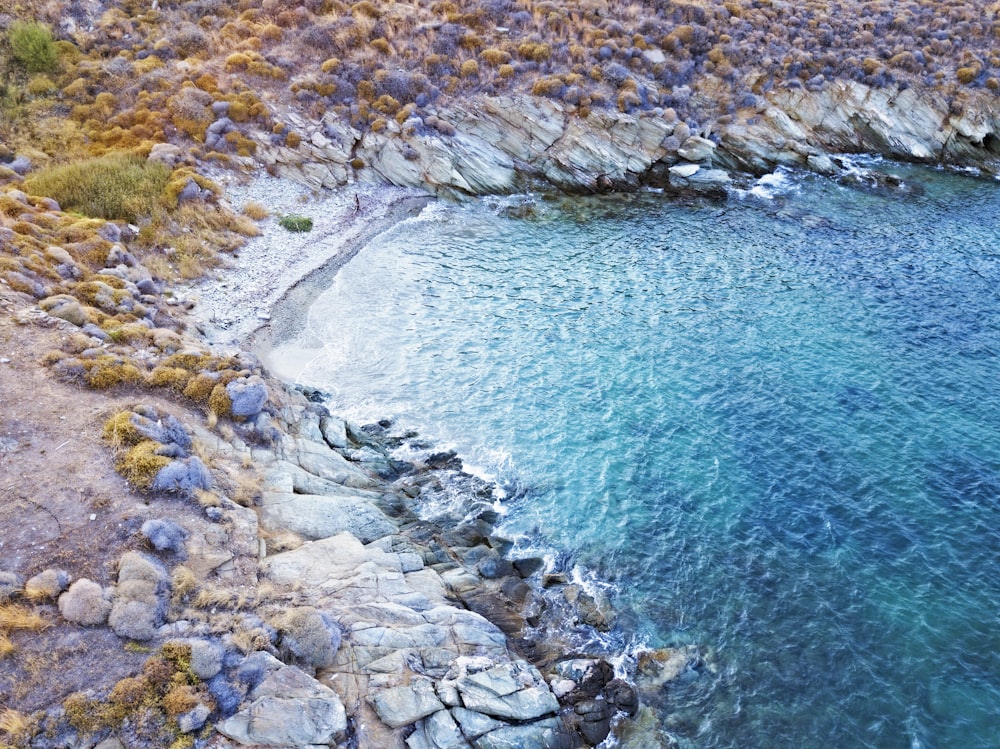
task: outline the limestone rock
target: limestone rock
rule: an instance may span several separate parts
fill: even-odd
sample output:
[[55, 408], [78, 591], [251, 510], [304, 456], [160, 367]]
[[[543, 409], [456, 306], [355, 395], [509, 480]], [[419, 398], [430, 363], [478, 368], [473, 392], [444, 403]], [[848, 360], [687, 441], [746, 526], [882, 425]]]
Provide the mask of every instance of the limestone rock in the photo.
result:
[[551, 718], [522, 725], [505, 726], [482, 736], [473, 743], [474, 749], [523, 749], [528, 746], [537, 749], [564, 749], [578, 745], [558, 718]]
[[65, 320], [79, 327], [85, 325], [89, 319], [82, 305], [74, 298], [68, 295], [60, 294], [42, 300], [38, 306], [52, 316]]
[[250, 704], [231, 717], [217, 724], [217, 730], [225, 736], [242, 744], [263, 746], [298, 747], [333, 744], [347, 729], [346, 712], [340, 698], [332, 691], [296, 667], [284, 664], [266, 653], [260, 653], [265, 675], [258, 685], [254, 687], [248, 696]]
[[411, 724], [438, 711], [443, 710], [444, 706], [437, 697], [432, 683], [425, 679], [414, 679], [410, 684], [378, 691], [373, 696], [371, 701], [380, 719], [392, 728], [396, 728]]
[[697, 162], [710, 161], [714, 152], [716, 147], [715, 143], [699, 136], [688, 136], [681, 144], [677, 151], [678, 156], [683, 159], [690, 162]]
[[264, 492], [260, 516], [261, 522], [268, 528], [289, 530], [310, 539], [326, 538], [344, 532], [349, 532], [365, 543], [397, 532], [397, 528], [378, 508], [367, 502], [346, 497]]
[[246, 418], [254, 416], [260, 412], [267, 401], [268, 395], [267, 387], [261, 377], [255, 375], [250, 377], [233, 380], [226, 385], [226, 392], [232, 402], [231, 409], [234, 416]]

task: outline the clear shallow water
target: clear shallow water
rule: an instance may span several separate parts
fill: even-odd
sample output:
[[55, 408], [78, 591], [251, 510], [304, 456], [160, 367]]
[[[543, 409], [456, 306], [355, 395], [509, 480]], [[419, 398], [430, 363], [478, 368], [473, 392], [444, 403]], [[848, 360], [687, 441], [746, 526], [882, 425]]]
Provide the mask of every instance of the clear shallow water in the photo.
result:
[[1000, 229], [1000, 186], [987, 180], [895, 165], [890, 170], [925, 188], [923, 194], [904, 198], [869, 194], [811, 176], [782, 177], [723, 204], [679, 204], [655, 195], [537, 202], [531, 218], [508, 218], [510, 200], [434, 206], [359, 253], [312, 309], [308, 327], [325, 344], [290, 343], [302, 365], [300, 380], [334, 393], [332, 408], [361, 420], [391, 417], [459, 450], [466, 459], [518, 489], [505, 521], [505, 534], [563, 550], [613, 584], [624, 625], [653, 648], [693, 642], [713, 649], [714, 670], [672, 686], [657, 706], [685, 745], [710, 747], [1000, 747]]

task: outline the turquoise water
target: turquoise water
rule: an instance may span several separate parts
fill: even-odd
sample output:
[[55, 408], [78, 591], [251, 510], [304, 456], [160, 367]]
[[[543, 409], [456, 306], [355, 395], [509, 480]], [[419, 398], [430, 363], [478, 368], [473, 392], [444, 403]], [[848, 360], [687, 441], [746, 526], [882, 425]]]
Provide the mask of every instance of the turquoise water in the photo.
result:
[[681, 745], [704, 747], [1000, 747], [1000, 229], [1000, 188], [990, 180], [912, 167], [875, 164], [922, 188], [912, 195], [879, 195], [811, 176], [783, 174], [721, 203], [671, 201], [659, 195], [563, 200], [524, 198], [434, 206], [363, 250], [312, 308], [308, 327], [325, 345], [307, 349], [300, 379], [332, 393], [332, 408], [364, 421], [390, 416], [451, 447], [511, 490], [503, 530], [526, 547], [549, 546], [612, 584], [623, 627], [651, 647], [697, 643], [710, 663], [657, 696], [656, 706]]

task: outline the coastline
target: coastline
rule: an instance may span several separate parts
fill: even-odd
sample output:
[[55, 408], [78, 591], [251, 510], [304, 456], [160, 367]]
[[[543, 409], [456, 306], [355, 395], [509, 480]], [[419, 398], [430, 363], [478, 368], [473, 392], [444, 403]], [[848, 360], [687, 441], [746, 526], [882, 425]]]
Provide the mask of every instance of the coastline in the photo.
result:
[[[229, 203], [236, 210], [250, 201], [266, 206], [272, 215], [261, 223], [262, 234], [249, 240], [223, 268], [188, 287], [194, 305], [192, 312], [204, 336], [211, 342], [243, 345], [266, 352], [275, 340], [281, 339], [299, 325], [315, 293], [326, 286], [341, 267], [377, 235], [417, 212], [433, 198], [424, 191], [388, 186], [356, 185], [316, 195], [293, 181], [260, 174], [242, 184], [222, 177]], [[280, 215], [299, 212], [314, 220], [311, 232], [291, 233], [277, 225]]]
[[[460, 455], [428, 451], [418, 435], [385, 422], [361, 426], [344, 421], [317, 402], [298, 414], [294, 424], [278, 418], [282, 445], [273, 455], [313, 472], [316, 467], [300, 460], [302, 442], [316, 438], [372, 478], [356, 475], [344, 484], [395, 497], [391, 511], [384, 501], [376, 503], [399, 528], [381, 539], [355, 530], [368, 520], [365, 509], [344, 508], [356, 516], [343, 524], [372, 547], [397, 536], [440, 572], [450, 604], [484, 619], [506, 643], [484, 661], [494, 670], [534, 668], [530, 689], [552, 690], [553, 702], [541, 714], [511, 715], [523, 746], [547, 746], [551, 735], [581, 746], [598, 745], [614, 731], [621, 746], [644, 746], [644, 742], [665, 740], [655, 714], [640, 706], [629, 668], [610, 664], [628, 662], [635, 654], [607, 650], [599, 634], [613, 629], [615, 613], [606, 599], [564, 572], [548, 570], [542, 558], [510, 558], [510, 542], [492, 533], [496, 519], [491, 485], [463, 471]], [[250, 241], [233, 264], [195, 286], [200, 298], [189, 311], [203, 337], [211, 346], [235, 347], [252, 352], [260, 361], [272, 395], [281, 388], [295, 398], [313, 402], [313, 395], [300, 392], [294, 381], [294, 364], [271, 357], [273, 347], [299, 333], [313, 300], [369, 241], [420, 211], [434, 197], [417, 191], [389, 186], [366, 186], [360, 189], [342, 188], [300, 208], [302, 214], [316, 217], [319, 241], [308, 243], [308, 235], [290, 235], [274, 221], [265, 222], [262, 234]], [[292, 521], [273, 505], [293, 502], [287, 491], [332, 498], [342, 491], [328, 482], [304, 481], [267, 469], [262, 498], [262, 530], [302, 532], [317, 545], [344, 541], [322, 529], [311, 536], [302, 519]], [[422, 494], [444, 491], [465, 494], [464, 518], [453, 517], [435, 522], [419, 519], [412, 508]], [[298, 188], [286, 180], [260, 177], [256, 183], [231, 192], [230, 199], [272, 200]], [[662, 679], [661, 661], [669, 662], [668, 675], [697, 655], [691, 651], [656, 655], [649, 663]], [[401, 463], [392, 456], [396, 447], [408, 440], [421, 444], [423, 457]], [[304, 255], [275, 275], [270, 272], [273, 260], [299, 248]], [[459, 636], [456, 652], [480, 651], [476, 637], [464, 644]], [[239, 309], [245, 303], [253, 313], [243, 320], [222, 315]], [[383, 728], [373, 732], [370, 747], [389, 740]], [[354, 601], [360, 605], [378, 606], [379, 594]], [[558, 723], [543, 717], [559, 700]], [[378, 713], [379, 689], [366, 696]], [[237, 287], [227, 279], [250, 277], [252, 283]], [[269, 577], [282, 564], [262, 561]], [[642, 722], [624, 720], [642, 711]], [[262, 314], [259, 310], [263, 299], [272, 305]], [[392, 629], [393, 614], [381, 623]], [[471, 670], [461, 655], [455, 663]], [[254, 459], [272, 460], [257, 450]], [[453, 678], [455, 667], [439, 676]], [[359, 721], [367, 708], [357, 705]]]

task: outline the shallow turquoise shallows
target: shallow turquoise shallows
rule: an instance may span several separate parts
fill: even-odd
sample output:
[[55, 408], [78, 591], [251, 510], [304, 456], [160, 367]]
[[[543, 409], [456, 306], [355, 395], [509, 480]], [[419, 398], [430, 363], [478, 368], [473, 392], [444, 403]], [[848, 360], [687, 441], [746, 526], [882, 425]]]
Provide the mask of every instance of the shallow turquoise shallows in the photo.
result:
[[509, 489], [502, 531], [526, 548], [545, 549], [610, 583], [623, 628], [649, 648], [695, 643], [706, 652], [706, 667], [691, 672], [655, 698], [667, 726], [685, 747], [762, 747], [1000, 747], [1000, 184], [984, 178], [875, 162], [868, 167], [904, 178], [903, 188], [890, 194], [861, 190], [815, 176], [778, 173], [720, 203], [672, 201], [660, 195], [553, 200], [527, 197], [431, 207], [363, 250], [312, 308], [308, 327], [325, 345], [304, 351], [301, 380], [332, 393], [331, 408], [362, 422], [388, 417], [460, 452], [467, 462]]

